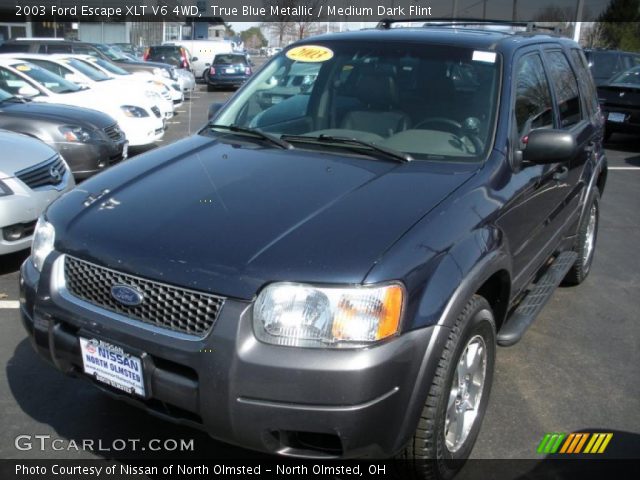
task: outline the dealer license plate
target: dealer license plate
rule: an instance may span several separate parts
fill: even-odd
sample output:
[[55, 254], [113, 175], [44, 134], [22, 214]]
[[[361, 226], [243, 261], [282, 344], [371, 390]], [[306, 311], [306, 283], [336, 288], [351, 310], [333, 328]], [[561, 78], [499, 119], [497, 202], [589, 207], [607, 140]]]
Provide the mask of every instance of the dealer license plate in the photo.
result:
[[612, 122], [623, 123], [625, 120], [625, 113], [611, 112], [608, 115], [608, 120]]
[[100, 340], [79, 337], [84, 370], [86, 374], [101, 382], [128, 393], [145, 397], [142, 363], [141, 359], [137, 357], [124, 352], [122, 348]]
[[230, 74], [234, 74], [235, 72], [235, 68], [231, 67], [232, 68], [226, 68], [225, 73]]

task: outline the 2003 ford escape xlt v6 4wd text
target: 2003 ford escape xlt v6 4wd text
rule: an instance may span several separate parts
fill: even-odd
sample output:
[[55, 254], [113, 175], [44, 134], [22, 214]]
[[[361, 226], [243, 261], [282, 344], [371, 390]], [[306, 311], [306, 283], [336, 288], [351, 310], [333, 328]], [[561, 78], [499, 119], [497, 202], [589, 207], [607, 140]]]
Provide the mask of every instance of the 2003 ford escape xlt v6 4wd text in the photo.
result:
[[[87, 379], [105, 391], [160, 416], [205, 430], [215, 438], [256, 450], [314, 458], [392, 457], [438, 460], [414, 463], [426, 475], [451, 476], [473, 448], [489, 398], [497, 346], [517, 343], [559, 283], [579, 284], [590, 272], [597, 235], [600, 196], [606, 181], [606, 162], [602, 147], [603, 123], [585, 58], [577, 43], [550, 35], [422, 27], [378, 29], [324, 36], [296, 43], [268, 62], [226, 105], [213, 107], [213, 118], [198, 134], [144, 155], [92, 178], [48, 208], [37, 225], [32, 254], [21, 269], [22, 318], [37, 351], [64, 372]], [[270, 94], [282, 84], [289, 85], [284, 99]], [[304, 79], [291, 83], [289, 73], [305, 70]]]

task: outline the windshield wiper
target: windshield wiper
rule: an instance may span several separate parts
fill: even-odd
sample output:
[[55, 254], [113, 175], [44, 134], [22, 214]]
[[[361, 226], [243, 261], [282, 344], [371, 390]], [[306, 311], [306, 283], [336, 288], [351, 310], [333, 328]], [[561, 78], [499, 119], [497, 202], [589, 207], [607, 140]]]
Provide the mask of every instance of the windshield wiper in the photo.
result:
[[344, 146], [365, 147], [381, 154], [393, 160], [401, 162], [408, 162], [413, 160], [412, 156], [406, 153], [365, 141], [354, 138], [348, 137], [325, 135], [323, 134], [316, 137], [300, 135], [282, 135], [281, 139], [290, 141], [303, 142], [335, 143]]
[[293, 149], [294, 147], [288, 142], [284, 140], [259, 130], [247, 127], [243, 127], [232, 124], [231, 125], [215, 124], [210, 123], [206, 126], [213, 129], [220, 129], [242, 134], [255, 136], [267, 141], [283, 149]]

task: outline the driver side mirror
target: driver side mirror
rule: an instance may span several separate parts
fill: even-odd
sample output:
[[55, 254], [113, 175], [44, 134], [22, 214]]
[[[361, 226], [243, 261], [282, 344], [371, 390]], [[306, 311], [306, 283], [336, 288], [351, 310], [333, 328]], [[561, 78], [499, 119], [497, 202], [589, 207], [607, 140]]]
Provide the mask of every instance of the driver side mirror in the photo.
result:
[[40, 92], [35, 88], [29, 85], [22, 85], [24, 86], [20, 87], [17, 93], [21, 96], [27, 98], [36, 96], [40, 94]]
[[576, 156], [578, 148], [576, 140], [573, 135], [563, 130], [549, 129], [538, 129], [530, 132], [526, 139], [526, 146], [522, 151], [522, 160], [527, 163], [539, 165], [551, 164], [569, 161], [571, 159]]
[[208, 113], [208, 120], [210, 120], [214, 118], [220, 110], [224, 107], [225, 103], [213, 103], [209, 106]]

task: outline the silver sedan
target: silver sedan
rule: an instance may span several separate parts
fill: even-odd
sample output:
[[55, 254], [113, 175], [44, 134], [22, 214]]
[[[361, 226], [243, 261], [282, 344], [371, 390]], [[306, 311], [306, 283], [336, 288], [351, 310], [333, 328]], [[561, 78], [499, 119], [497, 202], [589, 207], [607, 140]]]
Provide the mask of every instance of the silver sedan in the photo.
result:
[[36, 139], [23, 135], [0, 130], [0, 150], [2, 154], [0, 161], [0, 256], [5, 254], [29, 248], [37, 219], [50, 203], [75, 186], [73, 177], [66, 163], [60, 154], [44, 143]]

